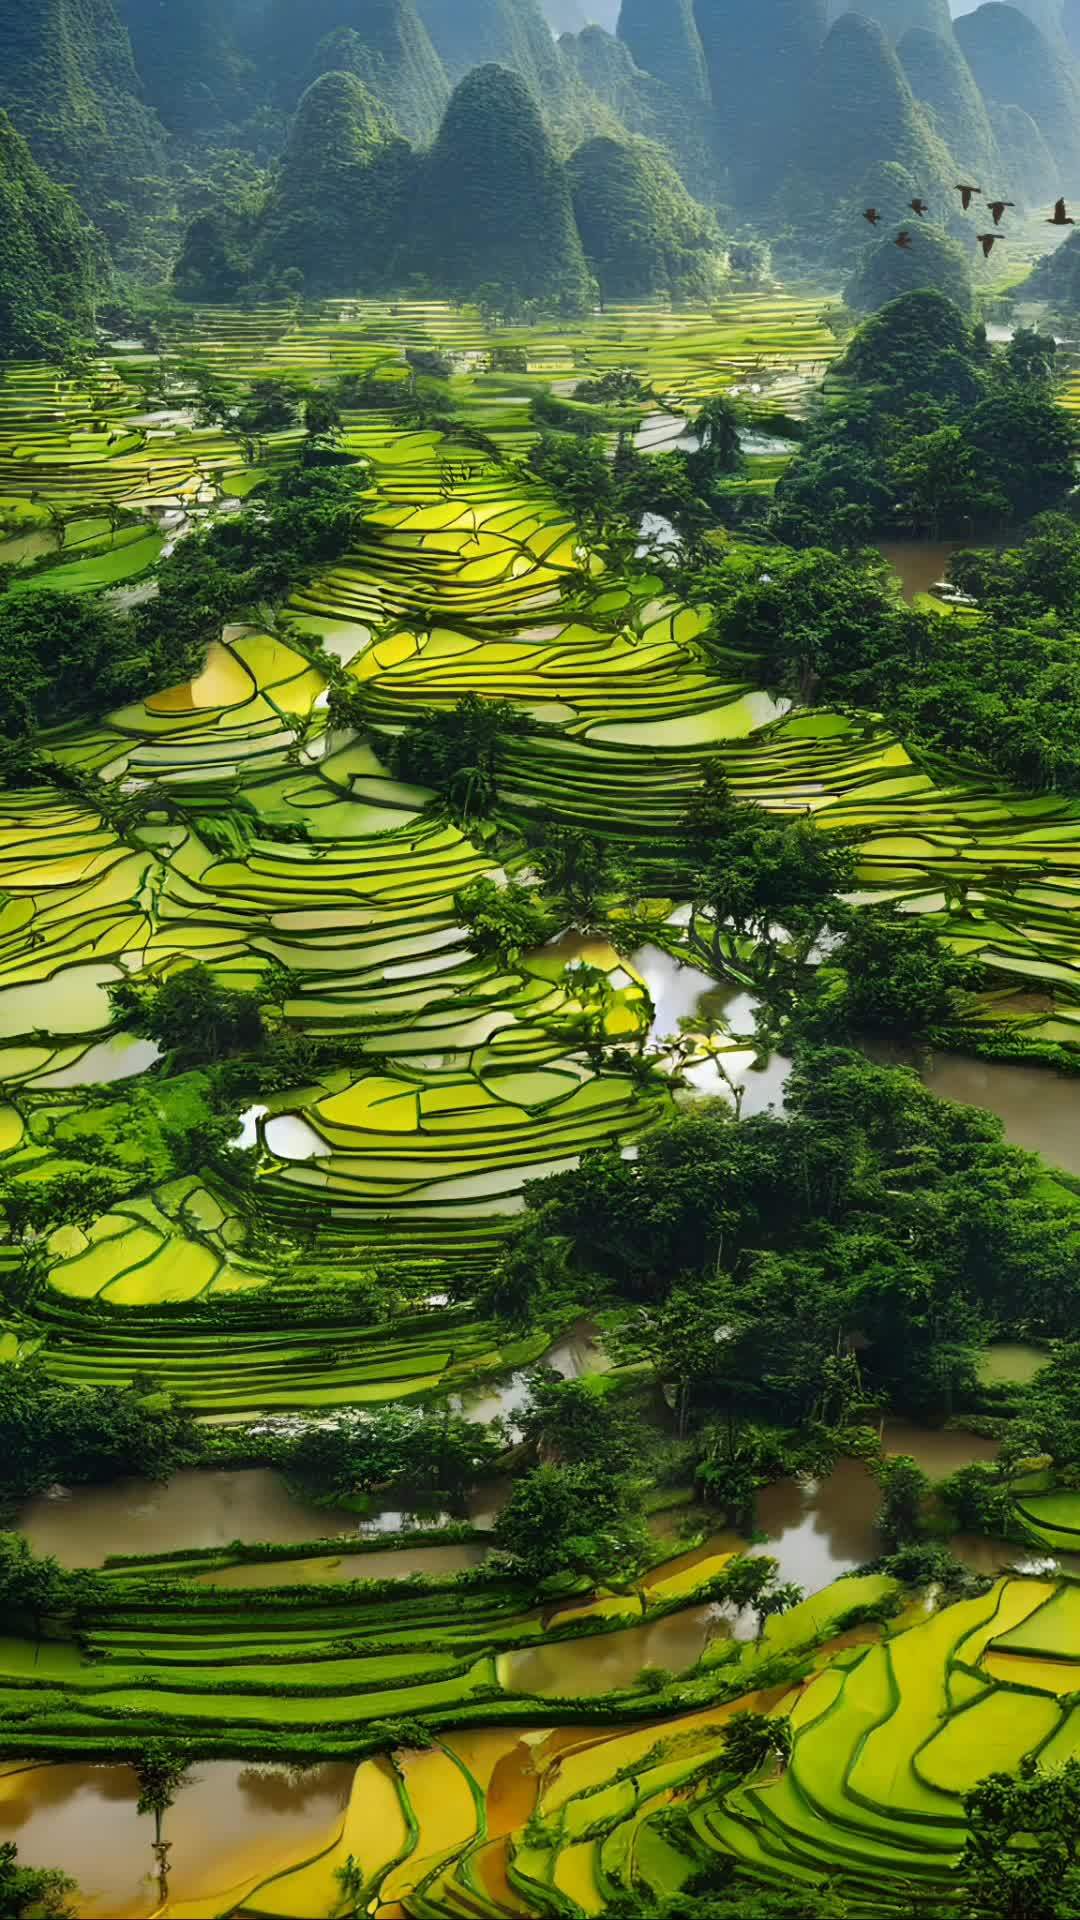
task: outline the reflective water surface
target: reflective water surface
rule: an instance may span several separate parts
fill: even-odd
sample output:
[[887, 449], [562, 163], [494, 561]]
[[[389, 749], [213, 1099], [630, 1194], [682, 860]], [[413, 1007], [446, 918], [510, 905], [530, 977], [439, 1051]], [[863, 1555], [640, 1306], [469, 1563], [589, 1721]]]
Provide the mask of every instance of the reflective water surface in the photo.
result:
[[[172, 1843], [170, 1895], [173, 1902], [205, 1900], [330, 1842], [339, 1825], [353, 1771], [348, 1764], [326, 1764], [301, 1772], [247, 1763], [214, 1761], [195, 1764], [193, 1783], [180, 1794], [165, 1820], [164, 1837]], [[60, 1765], [26, 1768], [0, 1778], [0, 1841], [15, 1840], [21, 1865], [58, 1867], [79, 1883], [73, 1907], [80, 1920], [134, 1920], [154, 1913], [160, 1905], [151, 1847], [154, 1821], [136, 1814], [137, 1786], [130, 1768], [120, 1766]]]
[[37, 1553], [54, 1557], [65, 1567], [100, 1567], [110, 1555], [129, 1555], [226, 1546], [235, 1541], [292, 1544], [358, 1532], [358, 1518], [344, 1509], [320, 1508], [291, 1494], [277, 1474], [267, 1468], [232, 1471], [180, 1471], [165, 1485], [136, 1479], [72, 1491], [58, 1487], [30, 1502], [19, 1515], [19, 1525]]

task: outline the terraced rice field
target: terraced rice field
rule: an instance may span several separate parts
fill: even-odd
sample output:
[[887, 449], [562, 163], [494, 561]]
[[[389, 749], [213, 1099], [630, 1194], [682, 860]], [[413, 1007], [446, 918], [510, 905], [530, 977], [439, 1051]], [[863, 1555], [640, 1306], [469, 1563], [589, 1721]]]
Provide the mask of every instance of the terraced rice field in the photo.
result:
[[[493, 344], [477, 321], [443, 306], [333, 303], [300, 328], [281, 310], [193, 313], [171, 341], [237, 386], [268, 372], [380, 371], [407, 388], [407, 347], [452, 355], [466, 420], [484, 418], [502, 463], [440, 431], [409, 429], [393, 406], [348, 417], [345, 445], [372, 462], [371, 506], [353, 553], [296, 594], [273, 633], [230, 627], [194, 682], [54, 737], [51, 752], [85, 780], [80, 794], [46, 788], [0, 795], [0, 1155], [5, 1175], [30, 1180], [58, 1167], [94, 1084], [131, 1085], [153, 1051], [110, 1031], [107, 988], [129, 974], [159, 977], [197, 957], [231, 985], [255, 987], [275, 962], [293, 976], [286, 1021], [322, 1039], [362, 1036], [378, 1070], [334, 1072], [247, 1115], [244, 1142], [257, 1148], [260, 1218], [309, 1235], [312, 1264], [368, 1262], [402, 1281], [415, 1313], [486, 1266], [528, 1179], [566, 1165], [601, 1140], [631, 1148], [665, 1111], [666, 1094], [593, 1067], [571, 1044], [572, 985], [541, 955], [511, 973], [473, 955], [454, 916], [454, 891], [499, 867], [488, 843], [465, 836], [424, 793], [393, 780], [372, 748], [326, 728], [327, 653], [364, 686], [377, 739], [388, 740], [418, 708], [448, 707], [468, 691], [513, 701], [540, 729], [508, 743], [500, 783], [505, 825], [555, 819], [631, 846], [659, 895], [669, 883], [672, 836], [708, 761], [718, 757], [740, 795], [859, 834], [864, 891], [931, 915], [946, 937], [994, 969], [983, 1015], [1071, 1045], [1080, 1033], [1076, 929], [1078, 804], [916, 764], [881, 726], [818, 713], [786, 715], [755, 685], [752, 661], [711, 664], [703, 648], [704, 612], [672, 601], [646, 570], [581, 591], [583, 553], [574, 528], [515, 461], [529, 441], [528, 397], [567, 364], [580, 373], [630, 361], [671, 407], [731, 384], [812, 380], [835, 349], [817, 303], [748, 299], [702, 316], [619, 308], [571, 334], [499, 334], [499, 352], [526, 361], [525, 373], [488, 371]], [[206, 1414], [431, 1392], [466, 1372], [505, 1364], [488, 1331], [462, 1321], [401, 1341], [382, 1330], [291, 1334], [259, 1320], [267, 1277], [233, 1197], [197, 1181], [145, 1193], [94, 1225], [57, 1234], [44, 1310], [48, 1363], [63, 1379], [120, 1379], [148, 1358]], [[138, 354], [103, 363], [83, 387], [35, 366], [13, 369], [0, 392], [0, 510], [14, 537], [54, 542], [26, 585], [61, 583], [68, 547], [99, 538], [109, 510], [139, 509], [156, 519], [202, 513], [255, 478], [238, 439], [148, 406]], [[633, 1041], [649, 1018], [638, 984], [612, 953], [611, 1038]], [[231, 1350], [176, 1310], [231, 1297], [240, 1315]], [[282, 432], [259, 446], [260, 472], [290, 457], [297, 436]]]
[[[408, 1760], [396, 1783], [401, 1805], [413, 1810], [395, 1863], [373, 1867], [383, 1903], [398, 1899], [407, 1915], [598, 1913], [628, 1884], [669, 1899], [717, 1853], [731, 1854], [757, 1877], [787, 1887], [828, 1881], [857, 1917], [907, 1911], [916, 1892], [945, 1910], [960, 1895], [955, 1874], [964, 1842], [963, 1793], [994, 1766], [1014, 1770], [1028, 1753], [1051, 1765], [1076, 1752], [1080, 1736], [1074, 1692], [1080, 1628], [1080, 1587], [1008, 1578], [977, 1599], [952, 1605], [884, 1639], [848, 1634], [805, 1665], [799, 1682], [682, 1713], [636, 1731], [594, 1728], [544, 1739], [450, 1733], [435, 1754]], [[725, 1791], [720, 1744], [726, 1721], [741, 1709], [787, 1718], [794, 1736], [790, 1765]], [[297, 1877], [247, 1895], [244, 1913], [314, 1913], [325, 1881], [307, 1866]], [[339, 1850], [363, 1830], [363, 1810], [389, 1801], [386, 1778], [367, 1765], [358, 1772]], [[869, 1599], [866, 1580], [840, 1583], [817, 1603], [823, 1619], [849, 1588], [851, 1601]], [[512, 1807], [498, 1766], [512, 1771], [521, 1799]], [[740, 1657], [750, 1689], [757, 1653], [745, 1649]], [[455, 1785], [454, 1769], [464, 1772], [471, 1794]], [[806, 1629], [806, 1620], [786, 1623], [788, 1636]]]
[[[470, 688], [515, 699], [543, 725], [551, 762], [526, 755], [508, 782], [508, 815], [526, 820], [537, 781], [560, 809], [621, 833], [627, 798], [603, 789], [647, 776], [660, 838], [718, 740], [745, 735], [773, 711], [747, 680], [718, 680], [700, 655], [701, 615], [665, 601], [648, 575], [602, 591], [584, 623], [562, 609], [582, 559], [574, 528], [513, 462], [533, 441], [528, 400], [565, 358], [583, 374], [631, 360], [676, 405], [763, 368], [807, 384], [834, 349], [816, 303], [751, 300], [714, 315], [662, 316], [649, 309], [615, 310], [577, 337], [499, 336], [528, 369], [500, 376], [480, 323], [444, 307], [329, 306], [301, 328], [282, 310], [198, 313], [176, 322], [169, 349], [197, 356], [241, 391], [258, 374], [378, 373], [407, 399], [407, 346], [451, 354], [465, 410], [505, 452], [502, 466], [436, 431], [408, 430], [394, 405], [349, 417], [346, 446], [372, 461], [372, 509], [348, 561], [298, 594], [274, 633], [229, 628], [194, 682], [55, 737], [49, 748], [103, 802], [48, 788], [0, 796], [0, 1073], [6, 1098], [0, 1135], [4, 1174], [20, 1182], [62, 1169], [98, 1086], [124, 1091], [153, 1060], [153, 1048], [111, 1031], [107, 988], [131, 973], [154, 979], [197, 957], [227, 983], [252, 988], [276, 962], [295, 980], [284, 1018], [321, 1039], [362, 1035], [377, 1071], [340, 1071], [246, 1115], [244, 1142], [258, 1149], [259, 1219], [309, 1236], [311, 1260], [296, 1282], [310, 1288], [317, 1270], [369, 1261], [406, 1287], [414, 1319], [394, 1328], [285, 1330], [259, 1307], [268, 1282], [242, 1210], [218, 1182], [171, 1182], [135, 1197], [89, 1227], [58, 1232], [42, 1308], [48, 1364], [62, 1380], [119, 1381], [147, 1363], [207, 1416], [427, 1394], [520, 1359], [460, 1311], [424, 1306], [485, 1267], [527, 1180], [566, 1165], [600, 1140], [631, 1147], [665, 1110], [666, 1094], [592, 1067], [570, 1041], [574, 1002], [560, 965], [541, 954], [511, 974], [474, 957], [454, 919], [454, 891], [499, 866], [434, 807], [432, 796], [391, 779], [371, 748], [326, 730], [327, 652], [366, 685], [384, 738], [417, 706], [450, 703]], [[128, 580], [164, 536], [228, 500], [295, 452], [295, 432], [251, 445], [149, 402], [153, 362], [135, 352], [102, 362], [81, 386], [39, 366], [13, 369], [0, 393], [0, 518], [27, 564], [26, 590]], [[611, 953], [610, 1037], [633, 1042], [649, 1021], [641, 985]], [[233, 1301], [228, 1345], [180, 1309]], [[575, 797], [577, 755], [600, 775], [596, 798]]]
[[[717, 1853], [731, 1855], [757, 1878], [783, 1886], [829, 1882], [858, 1918], [902, 1912], [915, 1891], [944, 1911], [959, 1897], [957, 1870], [965, 1836], [962, 1795], [993, 1767], [1014, 1770], [1028, 1754], [1051, 1766], [1076, 1752], [1080, 1737], [1075, 1683], [1080, 1653], [1080, 1585], [1068, 1580], [1005, 1576], [980, 1595], [933, 1611], [910, 1605], [887, 1634], [873, 1626], [837, 1631], [850, 1610], [877, 1605], [892, 1588], [880, 1575], [842, 1580], [768, 1627], [761, 1643], [733, 1643], [719, 1626], [699, 1663], [679, 1679], [660, 1717], [633, 1675], [603, 1700], [523, 1698], [513, 1687], [515, 1651], [569, 1630], [603, 1632], [602, 1650], [631, 1634], [601, 1601], [543, 1625], [509, 1589], [458, 1596], [438, 1581], [389, 1603], [374, 1590], [306, 1591], [305, 1597], [191, 1589], [170, 1599], [131, 1583], [86, 1623], [87, 1655], [58, 1646], [0, 1646], [0, 1706], [18, 1700], [25, 1750], [92, 1752], [115, 1741], [117, 1718], [136, 1733], [153, 1731], [159, 1715], [192, 1729], [209, 1755], [261, 1725], [278, 1750], [301, 1754], [313, 1735], [322, 1750], [356, 1754], [372, 1721], [406, 1714], [434, 1731], [433, 1748], [361, 1759], [341, 1823], [314, 1855], [283, 1861], [193, 1908], [178, 1900], [169, 1913], [269, 1915], [315, 1920], [332, 1911], [335, 1874], [352, 1854], [374, 1910], [412, 1915], [599, 1914], [622, 1886], [671, 1897]], [[731, 1715], [747, 1709], [789, 1722], [792, 1758], [733, 1787], [722, 1765], [722, 1737]], [[684, 1574], [650, 1586], [653, 1609], [694, 1598]], [[699, 1582], [723, 1562], [698, 1567]]]
[[[499, 334], [446, 307], [331, 303], [299, 327], [284, 310], [194, 313], [173, 328], [169, 352], [198, 356], [237, 389], [263, 373], [380, 372], [388, 404], [348, 416], [344, 445], [371, 462], [371, 507], [347, 559], [298, 591], [273, 628], [229, 627], [196, 679], [47, 741], [74, 783], [0, 794], [0, 1178], [19, 1184], [85, 1164], [85, 1143], [145, 1082], [155, 1050], [112, 1029], [107, 988], [128, 976], [161, 979], [196, 957], [235, 987], [287, 977], [283, 1021], [331, 1046], [363, 1039], [366, 1065], [330, 1067], [243, 1114], [241, 1142], [255, 1153], [255, 1202], [220, 1174], [151, 1181], [92, 1222], [54, 1232], [34, 1313], [0, 1330], [0, 1365], [38, 1345], [55, 1380], [108, 1386], [150, 1371], [209, 1421], [441, 1396], [538, 1357], [554, 1328], [512, 1344], [469, 1305], [529, 1181], [604, 1143], [629, 1153], [671, 1108], [664, 1080], [596, 1066], [581, 1046], [574, 978], [551, 947], [505, 969], [472, 953], [453, 906], [458, 888], [523, 865], [530, 822], [560, 820], [634, 851], [662, 915], [680, 815], [713, 759], [745, 798], [859, 833], [864, 897], [897, 899], [993, 970], [982, 1014], [1071, 1045], [1080, 1040], [1077, 804], [920, 764], [877, 722], [781, 711], [755, 683], [752, 661], [707, 653], [704, 610], [676, 602], [645, 564], [609, 579], [557, 505], [518, 464], [534, 438], [529, 396], [554, 381], [631, 363], [671, 416], [714, 391], [741, 387], [755, 407], [797, 409], [836, 350], [819, 303], [753, 299], [701, 316], [614, 309], [575, 333]], [[181, 1727], [205, 1753], [374, 1754], [380, 1721], [415, 1717], [441, 1737], [431, 1751], [362, 1760], [340, 1832], [327, 1849], [169, 1911], [320, 1918], [350, 1854], [389, 1913], [592, 1912], [630, 1878], [673, 1893], [715, 1847], [782, 1881], [840, 1872], [859, 1912], [886, 1911], [898, 1875], [945, 1888], [963, 1838], [958, 1803], [976, 1755], [1067, 1750], [1075, 1588], [1015, 1580], [882, 1642], [874, 1631], [838, 1646], [792, 1689], [753, 1692], [761, 1655], [796, 1656], [884, 1586], [846, 1581], [770, 1627], [760, 1648], [737, 1647], [694, 1607], [709, 1565], [650, 1579], [647, 1609], [619, 1594], [542, 1619], [506, 1580], [469, 1574], [384, 1589], [343, 1584], [340, 1541], [278, 1563], [238, 1553], [116, 1569], [85, 1623], [86, 1642], [0, 1643], [0, 1702], [29, 1758], [107, 1756], [129, 1738]], [[131, 588], [166, 539], [293, 457], [296, 434], [267, 435], [257, 448], [148, 404], [149, 355], [107, 360], [82, 386], [39, 366], [14, 369], [0, 388], [0, 523], [26, 587]], [[417, 711], [449, 706], [468, 691], [512, 701], [538, 724], [504, 749], [501, 841], [462, 832], [429, 793], [391, 778], [381, 749]], [[724, 1719], [736, 1700], [792, 1715], [798, 1737], [789, 1773], [725, 1795], [713, 1785]], [[491, 437], [498, 460], [454, 430], [409, 425], [407, 347], [450, 354], [460, 422]], [[597, 1629], [622, 1681], [601, 1709], [585, 1688], [558, 1699], [525, 1659], [566, 1642], [588, 1666]], [[703, 1661], [659, 1710], [638, 1676], [669, 1613], [689, 1630]], [[652, 1010], [632, 965], [608, 950], [607, 1037], [631, 1048], [648, 1032]], [[328, 728], [328, 655], [366, 690], [376, 746]], [[362, 1288], [343, 1312], [341, 1290], [373, 1273], [394, 1289], [394, 1318], [377, 1318]], [[1027, 1522], [1066, 1537], [1080, 1517], [1044, 1503]], [[296, 1255], [284, 1280], [265, 1250], [282, 1229]]]

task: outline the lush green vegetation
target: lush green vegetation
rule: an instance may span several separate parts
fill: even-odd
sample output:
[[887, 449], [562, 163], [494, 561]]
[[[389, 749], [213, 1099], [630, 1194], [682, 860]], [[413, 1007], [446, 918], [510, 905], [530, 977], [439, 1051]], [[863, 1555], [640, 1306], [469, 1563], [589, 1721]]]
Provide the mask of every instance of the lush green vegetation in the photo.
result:
[[0, 1373], [0, 1432], [3, 1447], [0, 1490], [6, 1505], [57, 1483], [76, 1487], [138, 1474], [152, 1480], [167, 1480], [175, 1470], [200, 1458], [201, 1444], [191, 1415], [148, 1377], [130, 1388], [65, 1389], [56, 1387], [39, 1359], [29, 1359], [19, 1366], [5, 1366]]
[[3, 688], [2, 731], [11, 739], [28, 739], [37, 729], [57, 726], [88, 710], [117, 705], [184, 679], [197, 668], [225, 620], [248, 616], [316, 565], [348, 548], [366, 469], [310, 466], [284, 476], [266, 502], [183, 543], [159, 568], [155, 598], [129, 612], [113, 610], [100, 599], [50, 590], [27, 593], [16, 580], [0, 598], [0, 684]]
[[4, 1902], [4, 1911], [11, 1915], [11, 1920], [63, 1920], [73, 1911], [68, 1897], [74, 1890], [74, 1883], [58, 1871], [19, 1866], [16, 1845], [12, 1842], [4, 1842], [0, 1848], [0, 1895]]
[[920, 290], [888, 303], [856, 336], [837, 371], [845, 384], [814, 422], [796, 460], [777, 485], [772, 525], [781, 538], [796, 544], [854, 545], [873, 531], [889, 528], [943, 537], [1017, 522], [1061, 503], [1073, 482], [1075, 445], [1071, 424], [1056, 405], [1051, 383], [1052, 357], [1029, 352], [1022, 336], [1001, 355], [991, 355], [979, 330], [972, 332], [955, 305], [942, 294]]
[[580, 312], [588, 295], [588, 280], [565, 173], [557, 161], [537, 106], [523, 80], [503, 68], [491, 64], [479, 66], [458, 84], [425, 166], [399, 268], [438, 291], [469, 298], [488, 288], [509, 312], [531, 302], [555, 311]]
[[690, 197], [664, 153], [641, 142], [629, 144], [601, 137], [578, 148], [568, 168], [574, 213], [586, 259], [604, 300], [632, 300], [659, 294], [674, 300], [706, 300], [715, 293], [724, 277], [719, 257], [719, 236], [710, 214]]
[[[1017, 1319], [1065, 1334], [1074, 1322], [1077, 1251], [1071, 1197], [1044, 1184], [1035, 1165], [1005, 1143], [993, 1118], [938, 1103], [908, 1070], [873, 1066], [849, 1050], [803, 1052], [790, 1084], [786, 1117], [757, 1116], [736, 1124], [722, 1105], [681, 1116], [644, 1144], [633, 1163], [603, 1152], [530, 1192], [535, 1211], [519, 1231], [491, 1284], [500, 1310], [528, 1316], [540, 1273], [548, 1287], [581, 1292], [583, 1274], [643, 1310], [638, 1336], [656, 1368], [701, 1420], [735, 1409], [744, 1417], [843, 1426], [862, 1396], [887, 1395], [912, 1409], [944, 1407], [971, 1385], [974, 1354], [990, 1329]], [[856, 972], [852, 1024], [872, 991]]]
[[83, 221], [70, 195], [33, 162], [30, 151], [5, 114], [0, 113], [0, 360], [17, 355], [60, 356], [93, 328], [98, 264]]

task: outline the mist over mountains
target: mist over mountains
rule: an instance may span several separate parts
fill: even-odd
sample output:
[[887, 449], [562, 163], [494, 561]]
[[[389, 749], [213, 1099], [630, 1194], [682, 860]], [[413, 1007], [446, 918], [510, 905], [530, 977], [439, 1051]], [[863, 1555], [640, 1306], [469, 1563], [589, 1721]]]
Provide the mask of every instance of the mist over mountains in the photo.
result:
[[[190, 299], [383, 290], [396, 286], [461, 298], [482, 291], [498, 311], [577, 304], [619, 287], [625, 297], [694, 297], [721, 283], [733, 241], [752, 237], [790, 271], [843, 277], [862, 268], [877, 242], [856, 220], [868, 203], [903, 214], [910, 197], [927, 196], [945, 233], [974, 263], [973, 236], [954, 203], [953, 181], [970, 177], [1022, 207], [1080, 186], [1080, 74], [1075, 47], [1080, 8], [1054, 0], [992, 1], [951, 14], [944, 0], [748, 0], [328, 0], [187, 0], [25, 0], [0, 21], [0, 101], [35, 165], [80, 208], [88, 245], [115, 278], [173, 284]], [[489, 228], [483, 244], [460, 227], [459, 207]]]

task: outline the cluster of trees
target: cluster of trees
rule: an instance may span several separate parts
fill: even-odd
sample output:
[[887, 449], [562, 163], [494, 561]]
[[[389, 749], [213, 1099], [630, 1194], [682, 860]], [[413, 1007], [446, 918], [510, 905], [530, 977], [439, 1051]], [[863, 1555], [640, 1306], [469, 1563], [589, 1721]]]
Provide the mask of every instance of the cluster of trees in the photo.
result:
[[348, 550], [368, 469], [362, 462], [339, 466], [304, 465], [291, 470], [249, 508], [183, 541], [158, 569], [156, 597], [124, 612], [111, 608], [99, 597], [12, 588], [0, 595], [0, 737], [27, 741], [40, 730], [144, 696], [199, 671], [208, 645], [219, 637], [223, 624], [280, 599], [304, 574]]
[[68, 1897], [75, 1892], [75, 1882], [58, 1870], [21, 1867], [18, 1863], [18, 1850], [15, 1842], [0, 1843], [0, 1910], [11, 1920], [68, 1920], [73, 1911]]
[[1070, 1197], [1043, 1181], [1036, 1161], [1006, 1144], [996, 1118], [936, 1101], [909, 1070], [875, 1065], [851, 1050], [803, 1049], [789, 1083], [788, 1112], [737, 1122], [720, 1103], [697, 1103], [643, 1143], [636, 1162], [604, 1150], [529, 1190], [530, 1210], [489, 1284], [490, 1303], [504, 1313], [528, 1317], [540, 1296], [580, 1298], [583, 1281], [637, 1308], [640, 1348], [671, 1388], [687, 1422], [701, 1423], [728, 1412], [794, 1426], [845, 1427], [870, 1393], [914, 1410], [942, 1410], [974, 1385], [974, 1358], [989, 1329], [1019, 1322], [1065, 1334], [1074, 1322], [1080, 1281], [1080, 1241]]
[[503, 1446], [501, 1434], [451, 1411], [448, 1405], [430, 1410], [391, 1405], [340, 1416], [332, 1423], [309, 1426], [298, 1434], [274, 1440], [270, 1457], [282, 1473], [306, 1492], [330, 1503], [377, 1490], [412, 1492], [455, 1498], [494, 1468]]
[[959, 537], [968, 532], [1018, 522], [1058, 505], [1074, 485], [1077, 438], [1071, 421], [1055, 403], [1053, 344], [1023, 332], [998, 354], [945, 295], [925, 289], [889, 302], [858, 331], [838, 368], [848, 384], [842, 396], [824, 401], [798, 454], [778, 484], [768, 524], [778, 538], [793, 545], [855, 546], [876, 531], [890, 530]]
[[202, 1453], [202, 1443], [192, 1415], [149, 1376], [135, 1379], [128, 1387], [67, 1387], [51, 1381], [43, 1361], [35, 1357], [0, 1370], [0, 1496], [13, 1502], [57, 1483], [73, 1486], [101, 1483], [130, 1474], [163, 1481], [181, 1466], [197, 1463]]
[[127, 978], [109, 991], [114, 1015], [127, 1030], [154, 1041], [175, 1067], [212, 1064], [231, 1054], [257, 1052], [267, 1039], [259, 995], [222, 986], [202, 963], [178, 971], [159, 984]]
[[1029, 541], [1009, 554], [959, 556], [953, 569], [957, 583], [978, 597], [978, 607], [955, 619], [903, 605], [887, 569], [876, 554], [773, 548], [759, 570], [706, 562], [692, 570], [693, 593], [716, 609], [715, 642], [756, 656], [765, 682], [801, 704], [822, 703], [884, 714], [912, 751], [927, 750], [993, 769], [1028, 787], [1075, 791], [1080, 783], [1080, 667], [1074, 631], [1078, 611], [1074, 577], [1080, 564], [1080, 537], [1074, 524], [1054, 515], [1034, 522]]
[[641, 539], [640, 522], [645, 513], [667, 516], [689, 536], [702, 531], [727, 516], [730, 504], [729, 484], [743, 469], [740, 414], [736, 405], [723, 395], [705, 402], [688, 424], [687, 435], [697, 446], [652, 456], [637, 451], [628, 432], [622, 432], [614, 461], [609, 460], [598, 429], [607, 423], [587, 409], [592, 402], [600, 406], [625, 398], [632, 375], [621, 369], [622, 391], [611, 384], [580, 391], [572, 415], [565, 411], [555, 424], [572, 431], [551, 431], [543, 407], [536, 410], [542, 434], [529, 455], [528, 471], [544, 481], [573, 516], [585, 537], [606, 549], [617, 563], [632, 558]]

